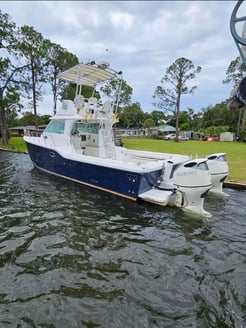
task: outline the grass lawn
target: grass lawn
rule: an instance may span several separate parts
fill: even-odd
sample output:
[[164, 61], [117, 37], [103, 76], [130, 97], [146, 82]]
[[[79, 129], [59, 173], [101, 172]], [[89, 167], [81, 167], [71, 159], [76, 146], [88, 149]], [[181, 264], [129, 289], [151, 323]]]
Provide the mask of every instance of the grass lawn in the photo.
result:
[[[218, 153], [222, 152], [226, 153], [226, 157], [229, 165], [229, 175], [227, 181], [242, 182], [246, 183], [246, 143], [238, 142], [219, 142], [197, 141], [178, 141], [180, 142], [149, 139], [148, 138], [142, 139], [135, 138], [137, 139], [123, 138], [123, 143], [126, 148], [133, 149], [162, 152], [190, 155], [194, 158], [195, 156], [202, 157], [214, 153]], [[10, 137], [8, 147], [3, 147], [0, 143], [0, 148], [6, 149], [19, 152], [28, 152], [23, 138], [19, 137]]]
[[229, 165], [229, 176], [227, 177], [227, 181], [242, 182], [246, 183], [246, 143], [238, 142], [220, 142], [198, 141], [188, 140], [190, 141], [178, 141], [180, 142], [149, 139], [137, 139], [123, 138], [123, 143], [126, 148], [161, 152], [181, 154], [190, 155], [194, 158], [195, 156], [202, 157], [214, 153], [218, 153], [222, 152], [226, 153], [226, 157]]
[[0, 139], [0, 149], [6, 149], [11, 151], [20, 152], [24, 153], [27, 152], [27, 148], [25, 143], [22, 137], [12, 137], [7, 141], [9, 142], [8, 146], [3, 146]]

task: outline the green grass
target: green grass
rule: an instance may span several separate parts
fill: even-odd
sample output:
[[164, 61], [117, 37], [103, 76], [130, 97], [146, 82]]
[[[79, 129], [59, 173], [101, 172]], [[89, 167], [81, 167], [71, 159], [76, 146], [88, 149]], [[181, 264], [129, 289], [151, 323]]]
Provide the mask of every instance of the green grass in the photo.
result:
[[11, 137], [8, 141], [9, 144], [7, 146], [3, 146], [0, 141], [0, 148], [8, 150], [22, 153], [26, 153], [27, 152], [27, 148], [25, 143], [22, 137]]
[[[135, 138], [137, 139], [123, 138], [123, 143], [126, 148], [152, 151], [190, 155], [194, 158], [195, 156], [202, 157], [214, 153], [225, 152], [229, 167], [229, 175], [227, 181], [242, 182], [246, 183], [246, 143], [238, 142], [219, 142], [197, 141], [180, 141], [180, 142], [149, 139], [146, 138], [142, 139]], [[6, 148], [0, 144], [0, 148], [18, 152], [28, 152], [24, 141], [22, 137], [11, 137], [9, 140], [9, 144]]]
[[180, 154], [191, 155], [193, 158], [197, 156], [199, 157], [203, 157], [210, 154], [223, 152], [226, 153], [226, 157], [229, 165], [229, 176], [227, 177], [227, 181], [242, 182], [246, 183], [246, 143], [238, 142], [219, 142], [197, 141], [190, 140], [188, 141], [178, 141], [180, 142], [170, 141], [158, 140], [143, 138], [145, 139], [137, 139], [123, 138], [123, 143], [126, 148], [170, 153], [175, 154]]

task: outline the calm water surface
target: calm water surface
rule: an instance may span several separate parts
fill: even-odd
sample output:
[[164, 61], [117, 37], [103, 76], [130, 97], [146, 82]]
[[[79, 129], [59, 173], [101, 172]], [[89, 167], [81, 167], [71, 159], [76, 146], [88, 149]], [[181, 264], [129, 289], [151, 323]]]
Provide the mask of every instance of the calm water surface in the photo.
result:
[[34, 169], [27, 154], [0, 153], [0, 327], [80, 328], [87, 327], [115, 328], [218, 327], [246, 327], [246, 192], [226, 189], [229, 198], [207, 198], [205, 207], [213, 214], [211, 218], [191, 218], [178, 209], [165, 208], [161, 210], [147, 205], [132, 202], [48, 176]]

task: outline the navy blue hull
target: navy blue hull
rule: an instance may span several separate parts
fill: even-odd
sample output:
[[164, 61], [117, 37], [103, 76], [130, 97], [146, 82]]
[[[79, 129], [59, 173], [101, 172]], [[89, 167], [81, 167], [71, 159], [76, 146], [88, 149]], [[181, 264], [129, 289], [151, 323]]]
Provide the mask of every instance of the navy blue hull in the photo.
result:
[[30, 157], [36, 167], [51, 174], [55, 175], [80, 183], [125, 197], [135, 200], [137, 199], [139, 194], [148, 190], [151, 189], [161, 175], [161, 170], [157, 170], [152, 172], [144, 173], [143, 174], [106, 167], [99, 165], [85, 163], [61, 157], [57, 152], [43, 147], [27, 143], [27, 146]]

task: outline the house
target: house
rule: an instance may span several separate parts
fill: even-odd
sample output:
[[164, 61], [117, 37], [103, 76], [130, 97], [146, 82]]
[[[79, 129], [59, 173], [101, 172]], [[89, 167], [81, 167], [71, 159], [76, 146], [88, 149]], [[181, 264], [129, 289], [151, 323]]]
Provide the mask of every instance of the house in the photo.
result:
[[12, 136], [24, 136], [24, 132], [25, 130], [32, 131], [33, 134], [39, 135], [45, 129], [46, 125], [40, 125], [36, 127], [34, 126], [21, 126], [9, 128], [10, 134]]

